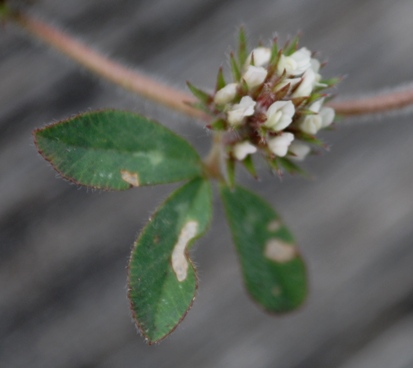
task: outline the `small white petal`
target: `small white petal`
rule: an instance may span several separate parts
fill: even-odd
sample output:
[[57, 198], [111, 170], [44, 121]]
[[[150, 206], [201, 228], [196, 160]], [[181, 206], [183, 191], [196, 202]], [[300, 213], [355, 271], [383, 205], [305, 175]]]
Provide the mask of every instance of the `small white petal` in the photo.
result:
[[297, 62], [297, 68], [295, 71], [296, 75], [303, 73], [310, 68], [311, 68], [311, 53], [307, 48], [303, 47], [292, 54], [291, 57], [293, 59]]
[[321, 76], [319, 73], [320, 67], [320, 63], [318, 59], [312, 58], [311, 61], [311, 68], [314, 72], [315, 78], [315, 86], [320, 87], [327, 87], [328, 85], [323, 83], [319, 83], [320, 79], [321, 81]]
[[311, 66], [311, 52], [306, 48], [304, 47], [294, 52], [291, 56], [281, 55], [277, 68], [278, 73], [281, 75], [285, 69], [287, 75], [296, 76], [302, 74], [308, 70]]
[[268, 140], [268, 146], [271, 151], [276, 155], [280, 157], [284, 157], [287, 154], [289, 146], [294, 139], [294, 135], [293, 134], [288, 132], [284, 132], [278, 136]]
[[291, 158], [297, 161], [303, 161], [304, 159], [308, 154], [311, 150], [311, 148], [306, 144], [299, 142], [294, 142], [290, 145], [289, 150], [289, 152], [292, 153]]
[[245, 159], [247, 155], [257, 152], [257, 147], [256, 147], [248, 141], [246, 141], [235, 144], [233, 148], [233, 153], [236, 159], [240, 161], [244, 160]]
[[290, 101], [276, 101], [269, 107], [266, 113], [267, 119], [263, 125], [275, 131], [280, 131], [284, 129], [291, 124], [293, 117], [295, 113], [295, 108], [294, 104]]
[[289, 75], [294, 75], [294, 70], [298, 69], [297, 68], [297, 62], [293, 59], [290, 57], [286, 56], [282, 54], [278, 62], [277, 67], [277, 71], [279, 75], [282, 75], [285, 69], [286, 74]]
[[254, 109], [256, 102], [249, 96], [243, 96], [239, 104], [234, 104], [231, 109], [227, 113], [227, 118], [229, 123], [234, 126], [241, 124], [244, 118], [244, 117], [254, 115]]
[[308, 134], [315, 135], [323, 126], [322, 121], [322, 117], [318, 114], [314, 115], [307, 115], [299, 125], [300, 129], [304, 132]]
[[320, 112], [322, 105], [324, 102], [324, 98], [321, 98], [310, 105], [309, 110], [316, 113]]
[[312, 58], [311, 57], [310, 64], [311, 62], [311, 67], [315, 73], [318, 73], [320, 69], [321, 64], [320, 63], [318, 59]]
[[335, 111], [333, 108], [327, 107], [323, 107], [319, 113], [322, 119], [322, 127], [324, 128], [329, 126], [333, 122], [335, 115]]
[[237, 93], [238, 83], [231, 83], [229, 84], [217, 91], [214, 97], [214, 102], [219, 105], [223, 105], [225, 104], [233, 101]]
[[254, 65], [258, 67], [259, 66], [264, 66], [268, 64], [270, 60], [271, 56], [271, 49], [269, 48], [263, 47], [259, 47], [254, 49], [253, 49], [251, 53], [249, 55], [245, 63], [245, 68], [246, 68], [251, 64], [252, 60], [252, 55], [254, 55]]
[[247, 84], [250, 89], [254, 88], [258, 86], [263, 83], [266, 78], [268, 71], [264, 68], [260, 66], [255, 66], [249, 65], [246, 70], [246, 71], [243, 76], [243, 78]]
[[308, 96], [311, 94], [314, 87], [316, 83], [316, 75], [312, 69], [309, 69], [303, 74], [302, 81], [295, 91], [293, 92], [292, 96], [295, 97], [301, 97]]

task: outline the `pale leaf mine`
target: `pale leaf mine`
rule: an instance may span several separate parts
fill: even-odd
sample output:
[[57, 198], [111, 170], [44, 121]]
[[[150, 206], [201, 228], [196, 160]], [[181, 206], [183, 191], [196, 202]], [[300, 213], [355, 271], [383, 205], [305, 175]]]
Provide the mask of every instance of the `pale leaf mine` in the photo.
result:
[[265, 247], [264, 253], [265, 257], [273, 261], [280, 263], [284, 263], [290, 261], [296, 257], [297, 252], [296, 248], [292, 245], [284, 242], [277, 239], [269, 239]]
[[194, 238], [197, 234], [198, 224], [196, 221], [188, 221], [183, 227], [181, 231], [177, 242], [174, 247], [172, 254], [172, 267], [174, 271], [179, 282], [181, 282], [185, 280], [187, 276], [188, 264], [185, 254], [185, 250], [187, 245], [190, 240]]

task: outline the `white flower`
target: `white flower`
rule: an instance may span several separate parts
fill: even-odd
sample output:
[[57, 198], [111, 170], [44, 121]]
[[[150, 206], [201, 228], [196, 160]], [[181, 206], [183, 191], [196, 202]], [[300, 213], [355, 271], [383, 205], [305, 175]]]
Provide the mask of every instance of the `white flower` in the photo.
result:
[[293, 142], [289, 147], [289, 151], [292, 155], [291, 154], [291, 159], [293, 159], [297, 161], [303, 161], [304, 159], [308, 154], [311, 150], [311, 148], [306, 144], [299, 142]]
[[295, 52], [290, 56], [281, 55], [277, 67], [278, 74], [281, 75], [285, 70], [288, 77], [289, 75], [296, 76], [302, 74], [311, 67], [311, 52], [307, 48], [303, 47]]
[[300, 97], [309, 96], [312, 92], [315, 87], [327, 87], [327, 85], [319, 82], [322, 76], [318, 73], [320, 68], [320, 62], [316, 59], [312, 58], [310, 61], [310, 67], [305, 72], [302, 77], [303, 79], [301, 83], [291, 96], [296, 97]]
[[257, 152], [257, 147], [256, 147], [248, 141], [246, 141], [235, 144], [233, 148], [233, 153], [236, 159], [240, 161], [244, 160], [245, 159], [247, 155]]
[[255, 66], [249, 65], [246, 70], [242, 78], [244, 79], [247, 84], [249, 89], [252, 89], [258, 86], [263, 83], [266, 78], [268, 71], [264, 68], [260, 66]]
[[319, 83], [320, 79], [321, 81], [321, 76], [319, 73], [320, 67], [320, 63], [318, 59], [312, 58], [311, 61], [311, 69], [314, 71], [315, 75], [315, 86], [320, 87], [325, 87], [329, 86], [327, 84]]
[[306, 133], [314, 135], [322, 128], [329, 126], [334, 120], [335, 112], [332, 108], [326, 107], [322, 107], [323, 101], [324, 103], [324, 98], [322, 98], [313, 103], [308, 109], [316, 114], [311, 115], [307, 115], [302, 121], [299, 126], [302, 131]]
[[256, 102], [249, 96], [243, 96], [239, 104], [234, 104], [231, 109], [227, 113], [227, 118], [229, 123], [234, 126], [241, 124], [244, 118], [244, 117], [254, 115], [254, 109]]
[[311, 67], [303, 74], [302, 81], [292, 95], [294, 97], [302, 97], [311, 95], [311, 94], [316, 83], [316, 74]]
[[322, 127], [322, 119], [320, 115], [318, 114], [314, 114], [316, 115], [309, 115], [304, 118], [300, 125], [300, 129], [304, 132], [308, 134], [315, 135]]
[[251, 64], [252, 58], [252, 54], [254, 58], [254, 65], [258, 67], [267, 65], [269, 63], [271, 56], [271, 49], [269, 48], [263, 47], [254, 48], [247, 58], [245, 64], [245, 68], [246, 68]]
[[225, 104], [233, 101], [237, 93], [238, 83], [231, 83], [229, 84], [217, 91], [214, 97], [214, 102], [219, 105], [223, 105]]
[[280, 157], [284, 157], [287, 154], [289, 146], [294, 139], [294, 135], [293, 134], [288, 132], [284, 132], [278, 136], [268, 140], [268, 146], [271, 151], [276, 155]]
[[277, 101], [271, 104], [266, 113], [267, 119], [263, 125], [275, 131], [280, 131], [284, 129], [291, 124], [293, 117], [295, 113], [295, 109], [294, 104], [290, 101]]

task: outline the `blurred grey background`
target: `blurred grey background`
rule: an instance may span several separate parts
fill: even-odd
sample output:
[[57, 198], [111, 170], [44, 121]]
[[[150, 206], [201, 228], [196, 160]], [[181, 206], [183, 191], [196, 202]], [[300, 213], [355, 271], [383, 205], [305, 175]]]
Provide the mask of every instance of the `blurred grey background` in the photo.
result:
[[[148, 347], [132, 325], [126, 293], [126, 266], [132, 243], [152, 211], [176, 185], [141, 188], [124, 192], [100, 192], [77, 187], [62, 180], [36, 152], [31, 135], [33, 129], [80, 112], [107, 107], [136, 110], [155, 118], [191, 141], [203, 154], [208, 150], [210, 134], [190, 119], [152, 104], [96, 78], [37, 41], [33, 40], [11, 23], [0, 29], [0, 367], [14, 368], [125, 367], [304, 368], [404, 368], [413, 367], [413, 114], [392, 114], [374, 120], [352, 119], [336, 124], [337, 131], [322, 133], [332, 151], [307, 160], [306, 167], [317, 178], [311, 181], [286, 175], [282, 181], [261, 169], [261, 181], [255, 182], [242, 172], [239, 180], [268, 199], [293, 231], [308, 265], [311, 290], [307, 303], [296, 313], [275, 317], [262, 312], [246, 295], [228, 230], [217, 199], [214, 220], [208, 235], [199, 241], [193, 255], [198, 266], [200, 285], [197, 301], [180, 327], [166, 340], [157, 346]], [[282, 41], [302, 30], [302, 45], [320, 52], [320, 58], [329, 60], [323, 76], [348, 75], [338, 90], [341, 96], [356, 96], [413, 80], [413, 4], [411, 0], [239, 0], [235, 1], [133, 0], [38, 0], [27, 12], [70, 33], [103, 53], [184, 90], [186, 81], [212, 89], [218, 66], [227, 64], [230, 45], [234, 45], [237, 27], [244, 23], [252, 41], [267, 40], [277, 31]]]

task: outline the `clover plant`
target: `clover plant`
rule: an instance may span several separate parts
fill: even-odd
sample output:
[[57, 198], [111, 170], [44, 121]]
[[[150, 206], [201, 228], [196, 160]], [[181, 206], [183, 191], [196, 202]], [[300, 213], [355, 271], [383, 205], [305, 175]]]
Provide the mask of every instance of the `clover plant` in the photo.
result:
[[157, 122], [131, 112], [112, 110], [92, 111], [34, 131], [35, 142], [40, 153], [65, 178], [78, 184], [105, 190], [124, 190], [141, 186], [185, 181], [154, 213], [136, 241], [129, 260], [128, 294], [133, 315], [137, 325], [149, 343], [157, 342], [171, 333], [185, 316], [194, 301], [198, 281], [195, 267], [190, 258], [189, 251], [195, 240], [205, 234], [211, 220], [212, 210], [212, 196], [211, 181], [217, 182], [234, 244], [240, 260], [245, 286], [251, 297], [264, 309], [273, 313], [281, 313], [293, 310], [302, 304], [307, 294], [306, 268], [291, 233], [274, 210], [259, 196], [237, 184], [235, 170], [239, 165], [256, 177], [254, 159], [260, 157], [268, 163], [268, 167], [279, 175], [285, 170], [291, 173], [303, 172], [297, 163], [323, 144], [314, 136], [319, 130], [330, 126], [334, 118], [334, 109], [324, 106], [327, 89], [336, 83], [337, 79], [324, 80], [320, 74], [320, 63], [306, 47], [298, 48], [298, 38], [281, 48], [275, 38], [268, 47], [260, 46], [248, 52], [244, 31], [240, 30], [238, 52], [230, 56], [232, 80], [229, 84], [225, 81], [223, 69], [219, 70], [215, 89], [212, 93], [205, 92], [188, 83], [189, 88], [198, 101], [192, 105], [212, 118], [207, 126], [213, 133], [214, 139], [210, 155], [204, 161], [188, 142]]

